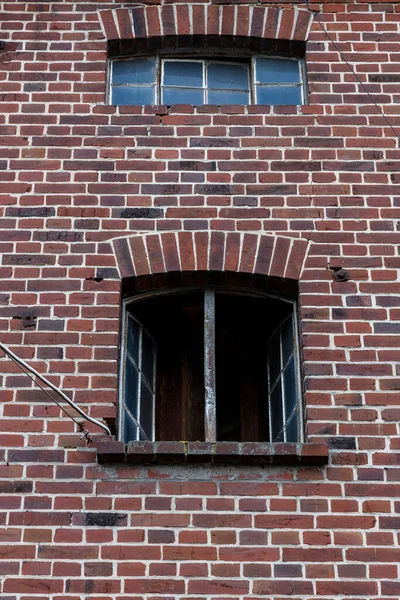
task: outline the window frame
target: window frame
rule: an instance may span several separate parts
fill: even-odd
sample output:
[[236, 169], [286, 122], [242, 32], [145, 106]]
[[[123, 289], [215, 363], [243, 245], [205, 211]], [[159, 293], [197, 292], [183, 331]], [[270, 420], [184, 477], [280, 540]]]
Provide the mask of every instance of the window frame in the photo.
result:
[[[249, 102], [242, 105], [257, 105], [262, 106], [266, 104], [257, 104], [256, 62], [258, 58], [274, 59], [296, 61], [299, 66], [299, 73], [300, 79], [299, 83], [277, 83], [261, 84], [262, 87], [270, 86], [275, 87], [291, 87], [300, 88], [301, 96], [301, 104], [295, 106], [307, 105], [309, 100], [306, 72], [306, 64], [305, 57], [300, 57], [277, 54], [265, 54], [255, 53], [250, 56], [221, 56], [210, 54], [200, 54], [196, 57], [195, 52], [191, 54], [178, 52], [174, 53], [159, 53], [155, 55], [115, 56], [108, 60], [106, 103], [113, 106], [143, 106], [145, 105], [121, 104], [112, 104], [113, 84], [113, 66], [115, 62], [130, 61], [141, 58], [155, 58], [156, 62], [155, 102], [149, 106], [165, 104], [161, 101], [163, 84], [164, 62], [169, 61], [203, 62], [203, 87], [198, 89], [203, 91], [203, 97], [208, 100], [207, 73], [206, 63], [213, 62], [231, 64], [236, 64], [240, 63], [248, 65], [249, 95]], [[125, 84], [116, 84], [116, 87], [132, 87], [137, 86], [148, 87], [149, 84]], [[195, 106], [201, 106], [209, 104], [205, 102], [204, 104]]]
[[[151, 298], [163, 296], [170, 296], [192, 292], [202, 291], [204, 296], [204, 429], [206, 442], [217, 442], [217, 422], [216, 413], [217, 409], [215, 359], [215, 294], [220, 293], [267, 298], [290, 304], [292, 308], [290, 315], [284, 318], [269, 336], [268, 340], [272, 339], [275, 334], [290, 317], [293, 319], [293, 349], [292, 353], [295, 365], [295, 379], [298, 437], [295, 443], [304, 443], [304, 397], [302, 388], [301, 363], [297, 309], [298, 305], [296, 300], [278, 295], [256, 290], [207, 285], [203, 286], [187, 287], [141, 293], [123, 300], [120, 357], [118, 409], [118, 439], [124, 441], [125, 437], [124, 426], [125, 412], [127, 404], [125, 400], [125, 380], [128, 326], [129, 317], [133, 318], [146, 333], [153, 339], [142, 323], [139, 322], [129, 310], [130, 306], [137, 302]], [[156, 383], [157, 363], [155, 362], [153, 389], [153, 422], [152, 427], [153, 439], [148, 441], [155, 441], [157, 388]], [[269, 363], [265, 367], [268, 380], [268, 415], [270, 440], [265, 443], [273, 443], [272, 434], [271, 393], [269, 381]], [[283, 390], [281, 397], [283, 416], [286, 414], [283, 377], [285, 368], [281, 365], [280, 372], [281, 386]], [[283, 420], [283, 442], [287, 442], [287, 425], [290, 420]], [[281, 361], [282, 363], [282, 336], [280, 332]], [[155, 357], [157, 357], [157, 348], [155, 344]], [[139, 437], [139, 424], [137, 438]], [[136, 401], [140, 404], [140, 398]]]
[[[123, 401], [124, 409], [128, 414], [129, 418], [137, 425], [137, 437], [135, 441], [140, 441], [141, 430], [145, 436], [148, 437], [141, 424], [141, 408], [142, 386], [142, 379], [152, 398], [153, 405], [152, 434], [153, 439], [155, 436], [155, 415], [154, 411], [156, 395], [156, 378], [157, 348], [154, 339], [146, 328], [135, 316], [127, 312], [125, 321], [126, 331], [124, 355], [124, 373], [122, 386], [123, 388]], [[126, 369], [126, 365], [129, 360], [132, 363], [138, 374], [137, 390], [136, 409], [137, 419], [132, 413], [132, 409], [125, 400], [126, 388], [125, 381]], [[153, 381], [149, 382], [143, 368], [143, 332], [147, 335], [154, 345], [153, 358]], [[129, 331], [128, 323], [130, 319], [135, 322], [139, 329], [139, 338], [138, 359], [137, 363], [134, 356], [131, 356], [128, 350], [128, 343], [127, 338]], [[125, 426], [123, 421], [123, 427]]]

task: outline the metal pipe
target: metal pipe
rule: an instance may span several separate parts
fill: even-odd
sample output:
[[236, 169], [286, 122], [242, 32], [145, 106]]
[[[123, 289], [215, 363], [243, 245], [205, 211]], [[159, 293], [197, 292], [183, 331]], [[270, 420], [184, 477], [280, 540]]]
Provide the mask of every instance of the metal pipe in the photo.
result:
[[89, 416], [78, 406], [63, 392], [54, 385], [42, 375], [11, 351], [10, 349], [0, 342], [0, 349], [15, 362], [23, 367], [35, 376], [49, 387], [61, 397], [66, 403], [77, 411], [83, 418], [104, 430], [108, 435], [112, 436], [110, 429], [99, 421]]

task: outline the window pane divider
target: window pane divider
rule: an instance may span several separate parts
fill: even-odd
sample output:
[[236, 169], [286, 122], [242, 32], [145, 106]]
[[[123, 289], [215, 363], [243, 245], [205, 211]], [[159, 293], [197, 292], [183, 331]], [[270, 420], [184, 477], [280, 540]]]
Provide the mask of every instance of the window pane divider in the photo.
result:
[[127, 406], [125, 406], [125, 409], [128, 415], [135, 424], [137, 428], [137, 440], [135, 441], [139, 441], [140, 437], [139, 434], [141, 431], [144, 436], [145, 436], [146, 440], [150, 440], [149, 439], [146, 433], [141, 426], [139, 421], [133, 415]]
[[217, 437], [216, 426], [216, 380], [215, 357], [215, 293], [211, 290], [205, 290], [204, 295], [204, 375], [205, 397], [205, 442], [215, 442]]

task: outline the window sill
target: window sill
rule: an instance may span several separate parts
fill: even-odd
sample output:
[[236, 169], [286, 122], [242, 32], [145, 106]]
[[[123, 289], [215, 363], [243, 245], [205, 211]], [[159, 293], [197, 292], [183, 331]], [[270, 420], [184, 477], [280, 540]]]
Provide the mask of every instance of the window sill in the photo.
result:
[[99, 463], [122, 462], [132, 464], [192, 464], [197, 463], [255, 465], [321, 465], [328, 463], [328, 445], [323, 443], [284, 443], [218, 442], [214, 443], [204, 442], [131, 442], [126, 445], [122, 441], [108, 440], [102, 440], [97, 443], [97, 457]]

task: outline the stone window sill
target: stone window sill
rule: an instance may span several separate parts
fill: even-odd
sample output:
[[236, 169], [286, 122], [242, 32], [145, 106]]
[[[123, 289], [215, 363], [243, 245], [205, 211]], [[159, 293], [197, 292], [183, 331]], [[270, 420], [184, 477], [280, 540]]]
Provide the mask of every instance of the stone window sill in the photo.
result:
[[320, 465], [328, 463], [328, 445], [323, 443], [278, 443], [228, 442], [177, 442], [173, 441], [161, 442], [129, 442], [126, 446], [123, 441], [107, 440], [97, 442], [97, 457], [99, 463], [122, 462], [130, 464], [192, 464], [197, 463], [255, 465]]

